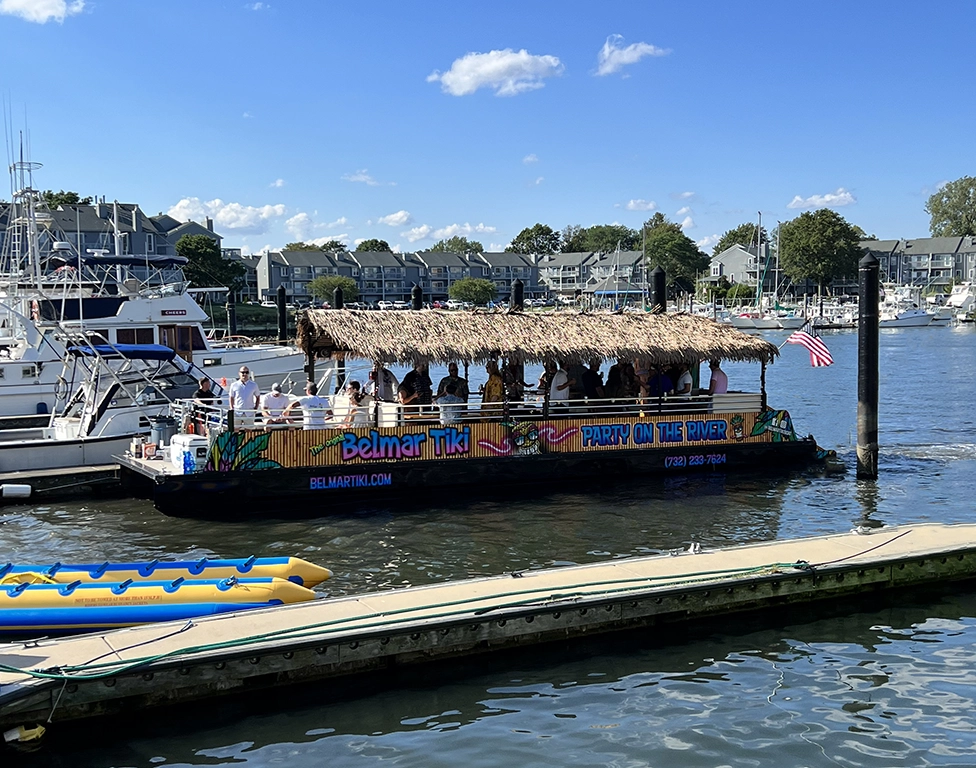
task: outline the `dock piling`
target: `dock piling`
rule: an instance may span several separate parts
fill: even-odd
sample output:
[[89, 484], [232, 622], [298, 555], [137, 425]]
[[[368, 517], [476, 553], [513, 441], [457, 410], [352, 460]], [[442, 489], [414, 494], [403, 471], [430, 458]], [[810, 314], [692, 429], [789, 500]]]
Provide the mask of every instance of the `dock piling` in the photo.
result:
[[868, 254], [859, 261], [858, 370], [857, 441], [856, 453], [857, 463], [856, 477], [860, 479], [876, 479], [878, 475], [878, 452], [879, 334], [879, 262], [875, 256]]

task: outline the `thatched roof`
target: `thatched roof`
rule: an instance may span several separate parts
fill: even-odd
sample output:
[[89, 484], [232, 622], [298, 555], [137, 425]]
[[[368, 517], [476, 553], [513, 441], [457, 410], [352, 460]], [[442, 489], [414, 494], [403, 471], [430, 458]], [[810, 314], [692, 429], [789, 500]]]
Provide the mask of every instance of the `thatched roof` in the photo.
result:
[[654, 315], [645, 313], [585, 313], [562, 312], [540, 313], [423, 310], [415, 311], [342, 310], [311, 310], [300, 313], [298, 320], [298, 345], [306, 352], [324, 358], [335, 354], [392, 364], [443, 363], [454, 360], [480, 362], [502, 355], [516, 361], [533, 362], [562, 359], [569, 362], [644, 357], [661, 364], [693, 363], [712, 358], [740, 361], [769, 362], [779, 353], [775, 345], [704, 317], [685, 314]]

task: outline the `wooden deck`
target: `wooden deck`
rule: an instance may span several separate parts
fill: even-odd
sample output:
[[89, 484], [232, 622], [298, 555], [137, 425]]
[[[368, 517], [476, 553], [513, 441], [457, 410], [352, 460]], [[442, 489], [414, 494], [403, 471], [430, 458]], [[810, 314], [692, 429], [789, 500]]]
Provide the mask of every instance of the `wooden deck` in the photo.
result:
[[1, 499], [0, 503], [33, 503], [53, 499], [84, 497], [90, 497], [99, 492], [109, 492], [121, 489], [119, 467], [116, 463], [83, 467], [76, 467], [8, 472], [0, 473], [0, 484], [29, 485], [33, 491], [28, 499]]
[[698, 553], [686, 552], [553, 569], [537, 570], [422, 587], [391, 590], [301, 604], [67, 638], [0, 645], [0, 729], [28, 723], [86, 718], [272, 687], [425, 663], [446, 663], [455, 658], [603, 633], [842, 598], [976, 577], [976, 525], [926, 524], [733, 547]]

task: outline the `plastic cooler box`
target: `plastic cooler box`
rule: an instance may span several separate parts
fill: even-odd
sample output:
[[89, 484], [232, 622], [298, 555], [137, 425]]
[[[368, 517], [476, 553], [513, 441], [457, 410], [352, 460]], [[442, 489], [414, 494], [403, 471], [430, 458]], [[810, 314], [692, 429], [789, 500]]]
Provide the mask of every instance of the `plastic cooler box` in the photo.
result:
[[208, 449], [208, 441], [205, 436], [181, 434], [172, 436], [170, 447], [170, 460], [179, 471], [202, 471], [207, 459]]

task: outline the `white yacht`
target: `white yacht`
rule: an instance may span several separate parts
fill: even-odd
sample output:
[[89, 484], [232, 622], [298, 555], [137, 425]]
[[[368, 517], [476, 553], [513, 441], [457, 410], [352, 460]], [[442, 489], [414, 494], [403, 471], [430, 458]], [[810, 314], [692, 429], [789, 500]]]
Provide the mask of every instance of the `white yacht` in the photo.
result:
[[236, 379], [240, 365], [247, 365], [262, 388], [299, 376], [306, 360], [294, 346], [246, 343], [222, 344], [208, 340], [204, 327], [209, 318], [194, 298], [181, 270], [187, 259], [177, 256], [122, 254], [117, 235], [113, 255], [102, 250], [81, 254], [55, 229], [38, 192], [33, 188], [31, 176], [39, 164], [21, 161], [11, 165], [13, 183], [12, 202], [7, 211], [7, 230], [0, 259], [0, 417], [17, 417], [52, 413], [66, 347], [82, 338], [101, 345], [155, 344], [167, 347], [217, 381]]

